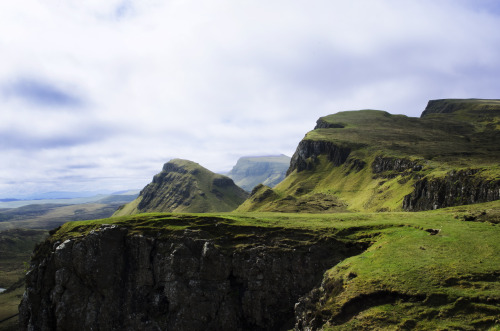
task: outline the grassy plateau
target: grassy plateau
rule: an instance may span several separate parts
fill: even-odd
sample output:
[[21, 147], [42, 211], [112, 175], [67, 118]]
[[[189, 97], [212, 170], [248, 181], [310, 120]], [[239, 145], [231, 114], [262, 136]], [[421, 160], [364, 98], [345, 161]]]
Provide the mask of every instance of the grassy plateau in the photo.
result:
[[49, 238], [53, 242], [83, 236], [93, 230], [98, 231], [101, 224], [115, 224], [128, 228], [130, 233], [139, 233], [167, 238], [176, 234], [181, 235], [185, 229], [204, 231], [227, 249], [244, 249], [251, 237], [265, 234], [269, 236], [269, 245], [290, 245], [293, 230], [305, 231], [317, 237], [334, 237], [338, 239], [368, 243], [370, 247], [361, 254], [346, 259], [326, 272], [322, 284], [320, 298], [313, 302], [314, 310], [324, 329], [341, 330], [376, 329], [395, 330], [413, 328], [427, 330], [471, 330], [482, 329], [499, 330], [500, 324], [500, 201], [442, 209], [433, 211], [414, 212], [309, 214], [285, 213], [241, 213], [191, 214], [153, 213], [89, 221], [67, 222]]

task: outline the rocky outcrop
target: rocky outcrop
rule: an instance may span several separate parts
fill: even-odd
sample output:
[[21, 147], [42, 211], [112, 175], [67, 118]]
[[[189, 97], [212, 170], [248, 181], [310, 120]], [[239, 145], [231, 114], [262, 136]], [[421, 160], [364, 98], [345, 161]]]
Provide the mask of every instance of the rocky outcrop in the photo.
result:
[[478, 169], [467, 169], [458, 171], [450, 171], [445, 177], [429, 179], [427, 177], [417, 181], [414, 186], [415, 188], [413, 192], [405, 197], [403, 203], [403, 209], [410, 211], [416, 211], [429, 210], [447, 207], [500, 200], [500, 179], [489, 179], [481, 176]]
[[259, 203], [271, 198], [272, 199], [276, 198], [278, 197], [276, 193], [272, 190], [273, 189], [262, 184], [260, 184], [255, 187], [254, 188], [251, 193], [249, 199], [250, 199], [255, 202]]
[[[345, 240], [341, 241], [306, 231], [247, 227], [232, 227], [213, 218], [206, 218], [203, 229], [178, 231], [169, 233], [139, 234], [117, 225], [104, 225], [84, 236], [53, 242], [49, 239], [36, 250], [26, 282], [26, 291], [20, 306], [20, 322], [22, 330], [257, 330], [279, 330], [293, 327], [295, 302], [320, 282], [324, 271], [348, 256], [360, 253], [366, 246]], [[231, 236], [216, 236], [229, 231], [237, 231]]]
[[351, 172], [352, 171], [358, 172], [365, 168], [366, 164], [366, 162], [360, 159], [356, 158], [349, 157], [346, 161], [344, 165], [345, 168], [349, 170], [348, 171], [347, 174]]
[[309, 170], [313, 169], [319, 155], [324, 154], [333, 165], [338, 166], [345, 163], [351, 152], [351, 148], [339, 146], [330, 141], [324, 141], [302, 140], [299, 144], [290, 162], [290, 167], [287, 172], [287, 176], [295, 170], [298, 172], [305, 170]]
[[417, 161], [413, 161], [409, 159], [405, 158], [386, 157], [380, 156], [376, 156], [372, 164], [372, 173], [377, 174], [382, 173], [388, 171], [392, 171], [398, 173], [402, 173], [408, 171], [418, 171], [422, 170], [423, 166]]
[[[301, 298], [295, 307], [296, 317], [295, 330], [321, 330], [326, 326], [340, 326], [352, 319], [358, 317], [360, 313], [367, 310], [372, 307], [387, 305], [392, 305], [411, 302], [422, 302], [426, 299], [426, 295], [411, 295], [386, 289], [374, 290], [373, 292], [361, 294], [342, 304], [335, 303], [335, 299], [348, 287], [349, 280], [358, 276], [352, 273], [347, 276], [348, 279], [343, 279], [337, 275], [324, 277], [320, 287], [314, 289], [309, 293]], [[416, 323], [409, 325], [402, 323], [397, 330], [408, 330], [415, 329]], [[370, 325], [370, 327], [358, 328], [361, 330], [376, 330], [381, 329], [379, 325]], [[383, 329], [391, 329], [386, 323]], [[352, 330], [353, 327], [344, 329]], [[330, 305], [333, 300], [334, 306]], [[330, 303], [329, 308], [325, 307]]]
[[345, 124], [341, 123], [333, 123], [325, 121], [323, 118], [321, 118], [317, 120], [316, 125], [314, 129], [329, 128], [344, 128], [345, 126]]
[[427, 105], [426, 108], [421, 115], [421, 118], [431, 114], [444, 114], [453, 113], [461, 110], [473, 108], [476, 112], [494, 112], [498, 113], [500, 110], [500, 104], [498, 99], [485, 100], [479, 99], [440, 99], [436, 100], [430, 100]]

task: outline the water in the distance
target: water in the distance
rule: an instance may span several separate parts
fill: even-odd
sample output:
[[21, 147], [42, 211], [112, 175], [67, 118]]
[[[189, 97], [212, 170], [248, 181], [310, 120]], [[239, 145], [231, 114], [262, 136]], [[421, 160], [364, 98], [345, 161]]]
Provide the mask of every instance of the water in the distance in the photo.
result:
[[4, 292], [6, 289], [4, 288], [0, 288], [0, 293]]

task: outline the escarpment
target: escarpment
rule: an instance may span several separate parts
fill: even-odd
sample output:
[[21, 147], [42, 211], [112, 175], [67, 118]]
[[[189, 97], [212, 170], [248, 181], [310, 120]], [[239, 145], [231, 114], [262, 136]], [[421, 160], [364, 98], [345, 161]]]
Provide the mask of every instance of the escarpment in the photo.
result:
[[[37, 249], [27, 276], [25, 295], [20, 306], [20, 320], [23, 330], [277, 330], [294, 327], [294, 306], [300, 297], [319, 284], [324, 271], [349, 256], [358, 254], [366, 248], [366, 244], [343, 240], [300, 230], [271, 229], [228, 225], [226, 220], [214, 218], [201, 218], [201, 227], [176, 231], [156, 231], [138, 233], [124, 226], [103, 225], [82, 236], [48, 240]], [[172, 220], [174, 226], [183, 222]]]
[[[356, 111], [347, 111], [321, 117], [312, 131], [308, 132], [293, 154], [286, 178], [274, 188], [260, 189], [239, 207], [240, 211], [318, 212], [361, 211], [411, 211], [426, 210], [498, 200], [500, 175], [498, 168], [500, 160], [500, 100], [460, 99], [431, 100], [420, 118], [413, 118], [402, 115], [393, 115], [384, 111], [367, 109]], [[481, 169], [472, 174], [469, 169]]]
[[305, 170], [311, 170], [316, 162], [319, 155], [326, 155], [328, 159], [332, 164], [337, 166], [343, 164], [347, 159], [352, 149], [348, 147], [343, 147], [331, 142], [325, 141], [302, 140], [300, 143], [291, 159], [290, 166], [287, 172], [287, 176], [295, 170], [298, 172]]
[[406, 158], [384, 157], [380, 156], [376, 156], [372, 164], [372, 173], [377, 174], [382, 173], [388, 171], [392, 171], [397, 173], [401, 173], [407, 171], [418, 171], [422, 170], [423, 166], [417, 161], [410, 160]]
[[465, 109], [471, 109], [475, 112], [486, 114], [496, 113], [498, 115], [500, 112], [500, 101], [493, 99], [489, 100], [485, 99], [440, 99], [436, 100], [430, 100], [427, 105], [426, 108], [420, 116], [423, 117], [433, 114], [448, 114], [461, 111]]
[[492, 201], [500, 199], [500, 179], [491, 179], [481, 176], [479, 169], [465, 169], [467, 170], [453, 171], [448, 172], [445, 177], [437, 178], [424, 178], [416, 182], [414, 191], [405, 197], [403, 203], [403, 209], [410, 211], [431, 210], [446, 207], [471, 204]]

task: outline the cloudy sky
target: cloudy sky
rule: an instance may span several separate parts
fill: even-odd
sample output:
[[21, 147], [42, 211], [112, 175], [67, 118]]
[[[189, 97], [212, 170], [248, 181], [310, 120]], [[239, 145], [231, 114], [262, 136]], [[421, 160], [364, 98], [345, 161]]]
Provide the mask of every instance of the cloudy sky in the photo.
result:
[[216, 172], [229, 171], [240, 156], [282, 154], [291, 156], [304, 134], [313, 128], [318, 117], [344, 110], [371, 108], [418, 117], [430, 99], [449, 98], [500, 98], [500, 0], [486, 0], [214, 0], [208, 1], [172, 0], [17, 0], [0, 2], [0, 198], [47, 191], [118, 190], [143, 187], [172, 158], [190, 159]]

